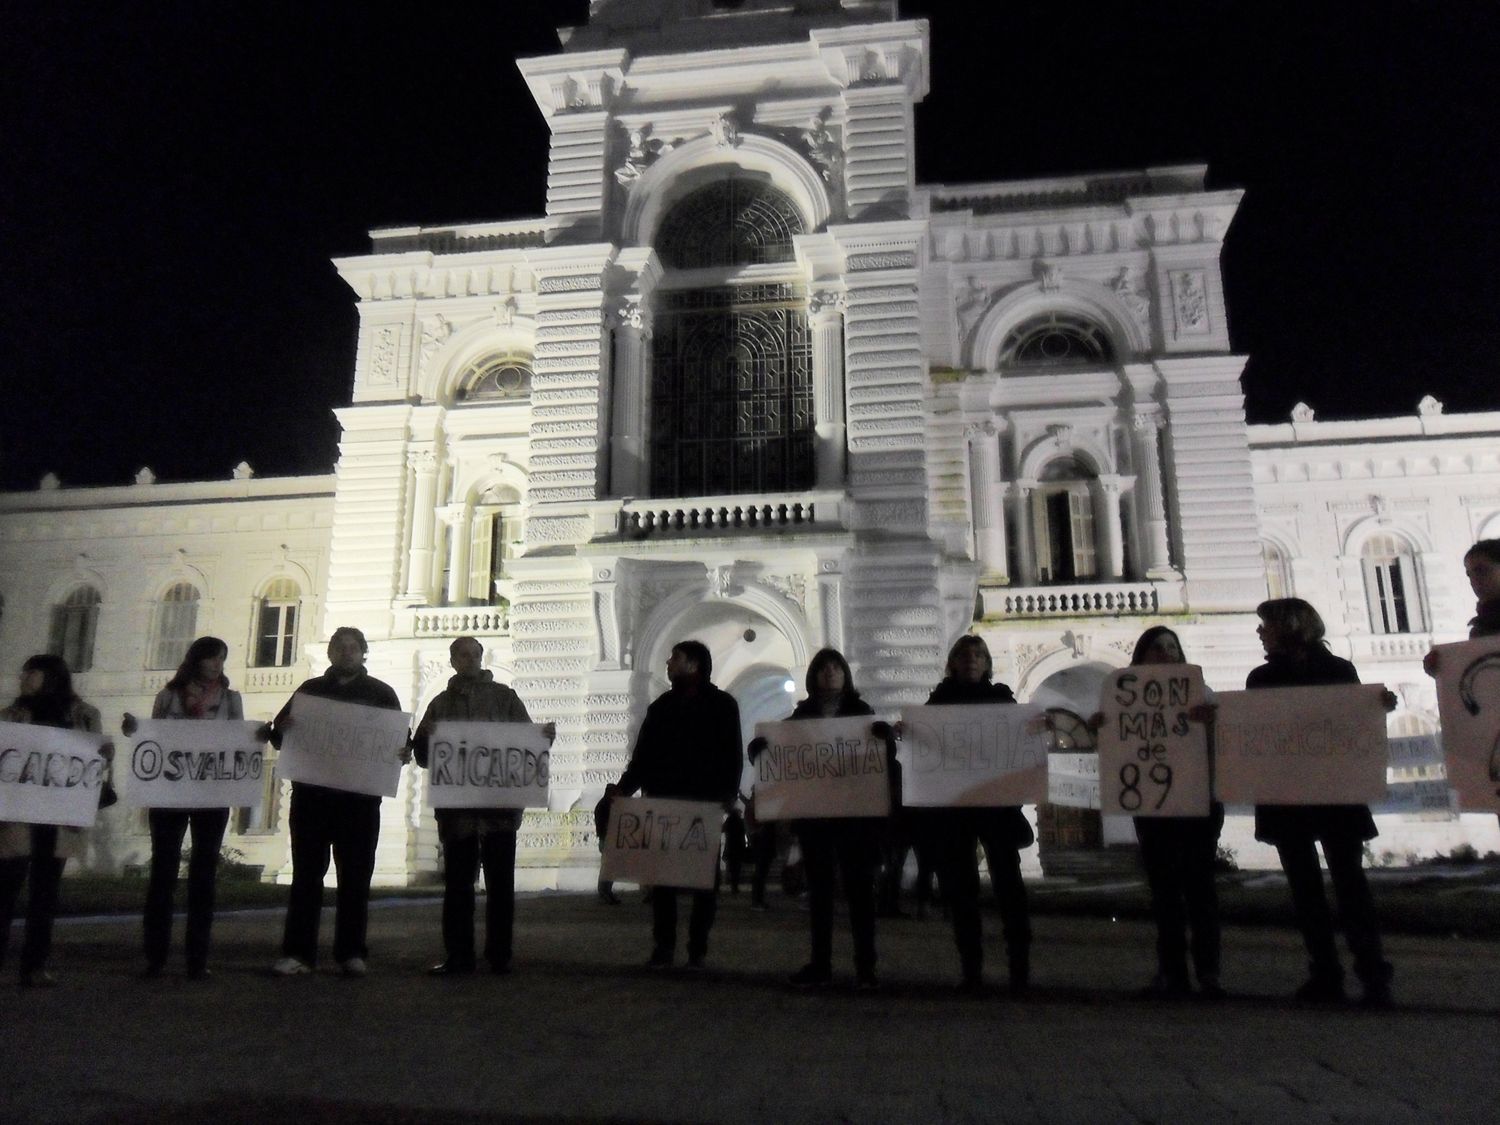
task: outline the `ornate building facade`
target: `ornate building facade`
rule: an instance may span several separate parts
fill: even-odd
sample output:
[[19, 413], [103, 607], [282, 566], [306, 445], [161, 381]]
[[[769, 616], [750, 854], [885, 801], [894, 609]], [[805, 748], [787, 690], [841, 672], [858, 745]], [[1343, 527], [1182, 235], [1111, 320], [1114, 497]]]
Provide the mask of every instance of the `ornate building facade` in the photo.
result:
[[[1240, 193], [1204, 190], [1204, 168], [1187, 166], [1011, 183], [924, 186], [916, 181], [912, 111], [929, 86], [927, 29], [882, 0], [596, 1], [588, 26], [563, 31], [564, 51], [519, 64], [552, 136], [545, 216], [519, 221], [375, 230], [369, 252], [335, 262], [357, 300], [361, 329], [335, 475], [206, 483], [62, 489], [0, 495], [0, 664], [49, 648], [70, 658], [84, 693], [106, 711], [143, 710], [192, 635], [223, 635], [250, 713], [269, 717], [299, 680], [319, 670], [324, 639], [336, 624], [359, 625], [371, 640], [370, 668], [418, 712], [446, 681], [449, 639], [473, 633], [537, 718], [557, 722], [550, 811], [528, 814], [519, 861], [532, 885], [591, 884], [596, 860], [589, 809], [621, 768], [673, 641], [695, 635], [715, 652], [715, 681], [738, 696], [747, 722], [785, 715], [810, 655], [827, 644], [847, 653], [866, 696], [884, 713], [925, 698], [956, 635], [980, 631], [1017, 694], [1084, 714], [1146, 624], [1171, 621], [1216, 687], [1236, 687], [1259, 658], [1253, 610], [1269, 589], [1307, 597], [1326, 612], [1334, 647], [1403, 695], [1397, 730], [1430, 730], [1436, 708], [1419, 660], [1429, 643], [1461, 637], [1468, 611], [1461, 552], [1500, 523], [1499, 414], [1446, 417], [1430, 402], [1412, 419], [1247, 426], [1218, 260]], [[404, 883], [435, 869], [437, 841], [420, 771], [411, 768], [384, 812], [377, 879]], [[1394, 837], [1416, 852], [1493, 844], [1494, 824], [1442, 812], [1393, 819]], [[285, 869], [284, 797], [272, 782], [263, 812], [238, 818], [229, 844], [272, 875]], [[107, 811], [93, 862], [111, 869], [141, 862], [149, 847], [138, 812]], [[1129, 838], [1128, 824], [1088, 828], [1091, 845]], [[1239, 823], [1229, 839], [1253, 863], [1257, 852]], [[1075, 844], [1043, 817], [1044, 843]]]

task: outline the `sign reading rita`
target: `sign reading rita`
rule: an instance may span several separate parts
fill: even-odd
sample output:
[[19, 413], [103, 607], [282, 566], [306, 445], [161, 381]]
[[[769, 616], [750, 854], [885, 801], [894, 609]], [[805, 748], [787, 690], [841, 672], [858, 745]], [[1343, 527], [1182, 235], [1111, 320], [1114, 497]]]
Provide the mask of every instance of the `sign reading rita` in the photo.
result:
[[635, 882], [646, 885], [699, 890], [713, 889], [718, 868], [723, 816], [721, 807], [714, 802], [618, 797], [612, 801], [605, 837], [600, 879]]
[[430, 740], [428, 790], [433, 808], [547, 808], [551, 745], [541, 725], [526, 723], [440, 722], [434, 725]]

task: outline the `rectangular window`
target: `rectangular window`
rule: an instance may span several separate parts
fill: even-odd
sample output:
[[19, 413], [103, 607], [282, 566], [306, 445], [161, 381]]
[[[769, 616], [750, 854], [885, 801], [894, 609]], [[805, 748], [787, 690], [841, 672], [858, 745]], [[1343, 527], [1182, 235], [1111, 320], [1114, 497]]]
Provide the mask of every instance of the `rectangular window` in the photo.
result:
[[49, 634], [48, 653], [62, 658], [72, 672], [81, 673], [89, 671], [92, 665], [99, 607], [95, 603], [82, 605], [59, 605], [53, 607]]
[[279, 603], [262, 600], [260, 609], [256, 643], [255, 666], [260, 667], [288, 666], [293, 663], [295, 650], [297, 607], [295, 603]]

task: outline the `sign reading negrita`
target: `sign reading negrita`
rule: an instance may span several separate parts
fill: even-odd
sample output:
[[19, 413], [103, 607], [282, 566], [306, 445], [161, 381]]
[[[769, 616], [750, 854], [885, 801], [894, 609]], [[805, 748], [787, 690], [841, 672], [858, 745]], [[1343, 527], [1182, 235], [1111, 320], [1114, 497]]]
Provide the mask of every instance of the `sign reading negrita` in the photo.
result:
[[293, 697], [290, 723], [282, 744], [278, 768], [286, 779], [367, 795], [396, 796], [411, 716], [407, 713], [317, 697], [300, 692]]
[[756, 758], [755, 810], [758, 820], [813, 818], [886, 817], [890, 811], [886, 740], [875, 736], [868, 716], [756, 724], [756, 735], [768, 743]]
[[1437, 691], [1448, 780], [1457, 793], [1462, 810], [1500, 812], [1500, 639], [1495, 637], [1437, 647], [1438, 661]]
[[1100, 709], [1105, 719], [1098, 736], [1099, 767], [1101, 782], [1101, 809], [1104, 813], [1168, 817], [1209, 815], [1211, 796], [1206, 725], [1189, 720], [1190, 709], [1206, 701], [1201, 667], [1185, 665], [1140, 665], [1114, 672], [1103, 684]]
[[653, 886], [705, 890], [713, 888], [718, 867], [724, 810], [717, 803], [670, 799], [617, 797], [611, 802], [600, 871], [600, 879], [628, 881]]
[[133, 806], [151, 808], [201, 808], [254, 807], [262, 804], [264, 789], [264, 747], [253, 738], [259, 724], [252, 722], [156, 720], [139, 722], [130, 741], [124, 796]]
[[538, 723], [442, 722], [435, 724], [428, 745], [428, 795], [433, 808], [548, 808], [550, 742]]
[[1035, 705], [1002, 704], [998, 705], [909, 706], [902, 710], [903, 739], [898, 758], [902, 765], [903, 800], [906, 805], [926, 807], [963, 806], [994, 807], [1015, 806], [1043, 801], [1047, 792], [1047, 747], [1042, 708]]
[[107, 764], [99, 751], [105, 740], [101, 735], [32, 724], [0, 723], [0, 821], [88, 828], [94, 824]]

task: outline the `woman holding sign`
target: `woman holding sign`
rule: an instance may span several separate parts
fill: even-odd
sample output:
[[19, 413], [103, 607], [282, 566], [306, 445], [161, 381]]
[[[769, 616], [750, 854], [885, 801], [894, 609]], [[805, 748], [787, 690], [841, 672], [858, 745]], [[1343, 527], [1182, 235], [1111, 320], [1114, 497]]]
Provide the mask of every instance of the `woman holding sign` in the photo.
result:
[[[83, 857], [86, 844], [85, 829], [23, 823], [0, 823], [0, 964], [4, 959], [20, 885], [30, 877], [29, 897], [20, 963], [20, 982], [24, 986], [56, 984], [47, 968], [61, 876], [67, 859]], [[18, 698], [0, 713], [0, 721], [48, 726], [97, 734], [102, 732], [100, 712], [73, 693], [70, 670], [60, 657], [46, 654], [31, 656], [23, 665]], [[107, 761], [114, 752], [108, 741], [99, 750]]]
[[[1391, 1005], [1392, 966], [1384, 959], [1373, 900], [1362, 864], [1363, 845], [1378, 834], [1372, 817], [1366, 805], [1256, 805], [1255, 838], [1277, 846], [1310, 962], [1310, 977], [1296, 992], [1297, 999], [1312, 1002], [1339, 1002], [1345, 998], [1343, 977], [1316, 849], [1320, 842], [1335, 891], [1346, 937], [1367, 1006], [1383, 1007]], [[1246, 689], [1360, 683], [1355, 666], [1329, 652], [1324, 641], [1325, 624], [1313, 606], [1298, 597], [1267, 600], [1256, 607], [1261, 623], [1258, 630], [1268, 661], [1248, 674]]]
[[[150, 808], [148, 813], [152, 850], [143, 920], [146, 979], [159, 976], [166, 964], [170, 948], [174, 901], [184, 837], [191, 830], [185, 946], [189, 979], [203, 979], [210, 975], [207, 960], [214, 909], [216, 873], [230, 809], [226, 808]], [[207, 636], [193, 640], [176, 672], [153, 701], [151, 718], [242, 722], [244, 716], [241, 695], [231, 689], [223, 670], [228, 651], [225, 641]], [[128, 736], [136, 733], [136, 718], [127, 712], [121, 730]]]

